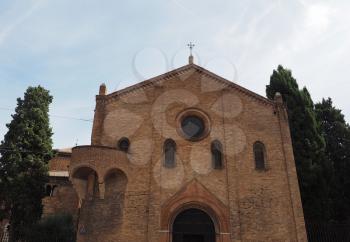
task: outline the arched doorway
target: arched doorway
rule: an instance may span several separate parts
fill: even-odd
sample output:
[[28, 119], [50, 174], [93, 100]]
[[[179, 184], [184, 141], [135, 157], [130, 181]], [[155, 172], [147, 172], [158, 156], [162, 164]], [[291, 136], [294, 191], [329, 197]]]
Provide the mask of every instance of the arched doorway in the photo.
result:
[[215, 242], [215, 227], [213, 222], [211, 218], [208, 214], [203, 211], [199, 209], [192, 208], [183, 211], [177, 215], [173, 223], [172, 232], [172, 242]]

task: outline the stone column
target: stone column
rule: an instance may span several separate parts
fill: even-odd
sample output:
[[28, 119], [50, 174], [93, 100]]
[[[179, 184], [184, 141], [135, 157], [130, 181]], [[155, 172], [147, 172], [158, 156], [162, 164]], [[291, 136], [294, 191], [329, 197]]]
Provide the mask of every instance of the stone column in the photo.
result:
[[86, 198], [90, 200], [92, 199], [94, 195], [95, 181], [95, 177], [96, 177], [94, 172], [92, 172], [88, 175], [87, 186]]

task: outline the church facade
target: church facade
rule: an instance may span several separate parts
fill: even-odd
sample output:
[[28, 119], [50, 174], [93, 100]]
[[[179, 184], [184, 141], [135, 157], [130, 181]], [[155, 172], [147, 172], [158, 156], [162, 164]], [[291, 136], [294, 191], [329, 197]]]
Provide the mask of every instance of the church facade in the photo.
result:
[[302, 208], [286, 109], [281, 96], [276, 94], [275, 100], [269, 100], [192, 63], [191, 58], [189, 64], [169, 72], [113, 93], [107, 94], [106, 85], [101, 85], [97, 98], [90, 145], [78, 146], [68, 151], [61, 151], [51, 162], [49, 192], [43, 202], [45, 215], [66, 210], [74, 215], [77, 225], [77, 241], [82, 242], [216, 242], [261, 241], [307, 241]]

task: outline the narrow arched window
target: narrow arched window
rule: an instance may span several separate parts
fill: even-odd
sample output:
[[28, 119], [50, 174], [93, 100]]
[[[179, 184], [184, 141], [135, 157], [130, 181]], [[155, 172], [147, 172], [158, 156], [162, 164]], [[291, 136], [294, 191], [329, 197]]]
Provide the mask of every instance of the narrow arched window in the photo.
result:
[[121, 138], [118, 142], [118, 147], [121, 151], [128, 152], [130, 144], [130, 142], [128, 138], [125, 137]]
[[164, 143], [164, 166], [168, 168], [170, 168], [175, 167], [175, 163], [176, 159], [175, 155], [176, 153], [176, 145], [175, 141], [171, 139], [167, 139]]
[[266, 153], [264, 144], [261, 142], [258, 141], [254, 143], [253, 150], [254, 150], [255, 168], [258, 170], [265, 170], [266, 166]]
[[46, 185], [45, 194], [47, 196], [51, 196], [52, 190], [52, 189], [51, 185]]
[[211, 148], [212, 160], [213, 168], [216, 169], [222, 169], [223, 165], [223, 155], [222, 144], [217, 140], [216, 140], [211, 143]]
[[53, 185], [52, 187], [51, 196], [55, 196], [55, 195], [57, 191], [56, 192], [57, 185]]

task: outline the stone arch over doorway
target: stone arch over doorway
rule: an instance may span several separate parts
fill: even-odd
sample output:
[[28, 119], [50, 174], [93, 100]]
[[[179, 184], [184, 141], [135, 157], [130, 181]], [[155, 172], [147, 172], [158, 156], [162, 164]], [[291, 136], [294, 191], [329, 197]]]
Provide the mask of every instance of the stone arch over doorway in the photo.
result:
[[165, 203], [161, 209], [161, 237], [160, 242], [178, 242], [173, 240], [173, 226], [176, 219], [182, 212], [192, 209], [199, 210], [208, 215], [213, 223], [215, 234], [215, 242], [230, 242], [229, 210], [225, 204], [224, 204], [195, 179], [194, 179]]

